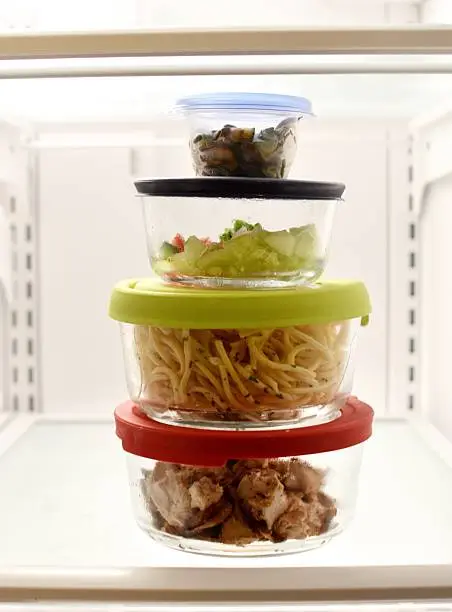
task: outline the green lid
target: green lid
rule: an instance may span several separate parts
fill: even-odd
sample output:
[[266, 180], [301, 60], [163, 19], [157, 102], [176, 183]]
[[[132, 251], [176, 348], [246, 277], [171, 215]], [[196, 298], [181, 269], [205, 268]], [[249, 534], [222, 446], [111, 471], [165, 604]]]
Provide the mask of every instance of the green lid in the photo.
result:
[[334, 322], [360, 317], [363, 325], [367, 323], [371, 308], [369, 296], [364, 284], [358, 281], [347, 280], [318, 282], [314, 286], [272, 290], [248, 290], [198, 289], [165, 285], [156, 279], [134, 279], [120, 282], [114, 289], [110, 301], [109, 314], [111, 318], [126, 323], [150, 325], [186, 329], [217, 329], [286, 327], [301, 324]]

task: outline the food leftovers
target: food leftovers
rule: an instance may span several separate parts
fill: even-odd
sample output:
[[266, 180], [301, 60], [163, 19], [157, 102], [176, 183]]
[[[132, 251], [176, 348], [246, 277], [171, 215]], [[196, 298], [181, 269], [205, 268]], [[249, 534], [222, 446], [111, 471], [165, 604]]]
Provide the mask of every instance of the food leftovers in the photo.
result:
[[232, 227], [228, 228], [215, 240], [191, 236], [186, 239], [178, 233], [170, 242], [164, 242], [161, 246], [157, 257], [153, 257], [153, 270], [161, 276], [169, 276], [249, 278], [273, 275], [281, 276], [293, 274], [306, 269], [315, 269], [318, 249], [316, 228], [313, 224], [277, 231], [267, 231], [258, 223], [253, 224], [242, 220], [234, 220]]
[[296, 152], [296, 131], [298, 119], [290, 117], [283, 120], [274, 127], [268, 127], [258, 131], [253, 127], [237, 127], [233, 125], [224, 125], [221, 129], [195, 134], [190, 141], [194, 170], [198, 176], [224, 176], [266, 178], [283, 178], [287, 176]]
[[163, 327], [137, 325], [134, 330], [136, 351], [141, 374], [140, 405], [150, 417], [171, 409], [184, 418], [242, 421], [282, 420], [296, 418], [297, 409], [331, 404], [338, 392], [347, 366], [350, 344], [350, 320], [337, 323], [303, 325], [271, 329], [176, 329]]
[[228, 461], [224, 467], [217, 468], [197, 467], [161, 462], [157, 462], [153, 470], [143, 472], [141, 489], [146, 509], [151, 516], [153, 528], [175, 536], [205, 540], [243, 547], [255, 541], [283, 542], [289, 539], [303, 539], [324, 534], [328, 531], [337, 512], [336, 503], [324, 490], [325, 473], [299, 458], [277, 459]]

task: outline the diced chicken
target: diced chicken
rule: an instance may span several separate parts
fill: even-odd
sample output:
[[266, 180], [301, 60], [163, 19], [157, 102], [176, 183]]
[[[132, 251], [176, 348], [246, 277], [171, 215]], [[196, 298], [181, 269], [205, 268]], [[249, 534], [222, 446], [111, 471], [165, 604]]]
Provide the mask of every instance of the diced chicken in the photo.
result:
[[203, 521], [198, 525], [192, 529], [186, 532], [189, 535], [196, 534], [212, 528], [217, 526], [221, 524], [228, 519], [232, 512], [232, 506], [229, 502], [223, 501], [216, 509], [215, 507], [215, 511], [209, 518], [205, 517]]
[[301, 462], [296, 459], [292, 459], [288, 464], [288, 470], [283, 480], [286, 489], [290, 491], [296, 491], [304, 493], [306, 495], [317, 493], [322, 485], [324, 477], [324, 473], [321, 470], [314, 468], [305, 462]]
[[169, 534], [244, 546], [254, 541], [265, 540], [280, 542], [290, 539], [301, 539], [325, 533], [337, 511], [335, 501], [322, 491], [324, 474], [307, 463], [294, 458], [290, 460], [274, 459], [229, 461], [223, 468], [193, 467], [184, 465], [157, 462], [152, 472], [143, 471], [143, 478], [140, 484], [145, 506], [151, 517], [154, 527]]
[[189, 489], [189, 492], [191, 500], [191, 507], [203, 511], [220, 501], [223, 495], [223, 487], [214, 483], [209, 477], [205, 476], [191, 485]]
[[169, 472], [179, 471], [179, 468], [173, 464], [164, 462], [157, 462], [152, 472], [147, 472], [147, 476], [146, 479], [151, 482], [154, 481], [162, 480], [166, 475]]
[[239, 478], [248, 473], [254, 470], [259, 470], [266, 469], [270, 462], [266, 459], [255, 459], [253, 460], [242, 460], [235, 462], [232, 468], [233, 473]]
[[308, 527], [309, 535], [312, 536], [321, 534], [324, 530], [323, 528], [325, 521], [326, 514], [326, 510], [324, 506], [319, 502], [317, 496], [314, 496], [307, 505], [308, 513], [306, 521]]
[[320, 490], [317, 495], [319, 501], [325, 509], [326, 512], [325, 519], [328, 525], [332, 519], [336, 516], [337, 512], [337, 508], [334, 499], [322, 492]]
[[214, 483], [219, 484], [223, 486], [229, 483], [232, 479], [232, 475], [230, 471], [225, 467], [220, 467], [216, 468], [212, 467], [213, 468], [196, 468], [195, 474], [197, 481], [204, 476], [209, 477]]
[[337, 513], [337, 508], [333, 499], [322, 492], [318, 492], [310, 501], [310, 509], [313, 523], [318, 524], [320, 523], [320, 529], [319, 533], [324, 533], [328, 528], [331, 521]]
[[227, 521], [223, 524], [220, 536], [220, 541], [226, 544], [231, 544], [239, 546], [244, 546], [252, 542], [258, 538], [250, 526], [245, 523], [243, 519], [238, 513], [235, 513], [229, 517]]
[[290, 461], [282, 459], [273, 459], [269, 461], [268, 466], [269, 467], [277, 472], [280, 479], [283, 484], [285, 478], [288, 473], [289, 469]]
[[268, 469], [257, 470], [243, 476], [238, 486], [237, 491], [238, 495], [251, 515], [257, 520], [265, 521], [268, 528], [271, 529], [275, 520], [287, 509], [288, 503], [288, 499], [283, 486], [274, 470]]
[[149, 491], [150, 497], [155, 507], [168, 524], [175, 527], [184, 528], [191, 519], [193, 512], [191, 505], [191, 499], [188, 490], [184, 485], [177, 473], [173, 471], [168, 471], [162, 479], [149, 483]]
[[289, 494], [289, 504], [287, 510], [275, 522], [273, 530], [275, 535], [282, 540], [293, 539], [303, 539], [310, 535], [309, 531], [309, 526], [307, 522], [309, 513], [308, 506], [300, 497], [294, 494]]

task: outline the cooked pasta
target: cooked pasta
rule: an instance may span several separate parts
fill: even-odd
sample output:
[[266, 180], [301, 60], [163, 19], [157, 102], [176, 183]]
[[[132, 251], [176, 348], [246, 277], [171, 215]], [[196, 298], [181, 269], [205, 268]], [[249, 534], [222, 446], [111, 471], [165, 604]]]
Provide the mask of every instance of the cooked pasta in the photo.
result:
[[237, 330], [185, 330], [146, 326], [135, 326], [136, 350], [141, 372], [141, 388], [140, 399], [157, 410], [176, 410], [180, 412], [193, 412], [225, 419], [260, 420], [265, 412], [273, 419], [276, 412], [329, 404], [335, 398], [347, 364], [349, 345], [349, 321], [319, 325], [304, 325], [273, 329]]

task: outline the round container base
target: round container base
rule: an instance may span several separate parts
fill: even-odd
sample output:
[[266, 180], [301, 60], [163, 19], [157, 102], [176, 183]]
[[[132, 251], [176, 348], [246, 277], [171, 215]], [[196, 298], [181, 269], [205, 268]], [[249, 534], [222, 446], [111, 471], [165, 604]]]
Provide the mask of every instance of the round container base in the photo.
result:
[[139, 402], [141, 409], [145, 415], [163, 424], [194, 428], [224, 430], [234, 430], [238, 431], [246, 429], [272, 430], [305, 427], [327, 423], [337, 419], [341, 414], [340, 410], [345, 400], [319, 407], [305, 408], [287, 411], [290, 412], [290, 418], [284, 418], [281, 411], [281, 418], [269, 418], [269, 414], [253, 415], [253, 420], [234, 419], [234, 415], [228, 415], [227, 420], [224, 415], [218, 414], [203, 416], [201, 412], [169, 409], [163, 412], [147, 402]]
[[161, 532], [151, 527], [139, 524], [140, 528], [154, 540], [170, 548], [186, 552], [211, 556], [234, 557], [248, 557], [277, 556], [305, 552], [319, 547], [329, 542], [331, 538], [341, 533], [342, 527], [338, 524], [332, 526], [328, 533], [308, 538], [304, 540], [289, 540], [279, 543], [264, 541], [259, 541], [243, 546], [232, 545], [191, 538], [185, 538]]
[[302, 274], [283, 275], [272, 277], [239, 278], [199, 276], [172, 275], [163, 275], [162, 278], [166, 283], [194, 287], [200, 287], [214, 289], [220, 288], [237, 289], [280, 289], [298, 286], [309, 285], [315, 282], [321, 274], [322, 270], [317, 271], [306, 272]]

